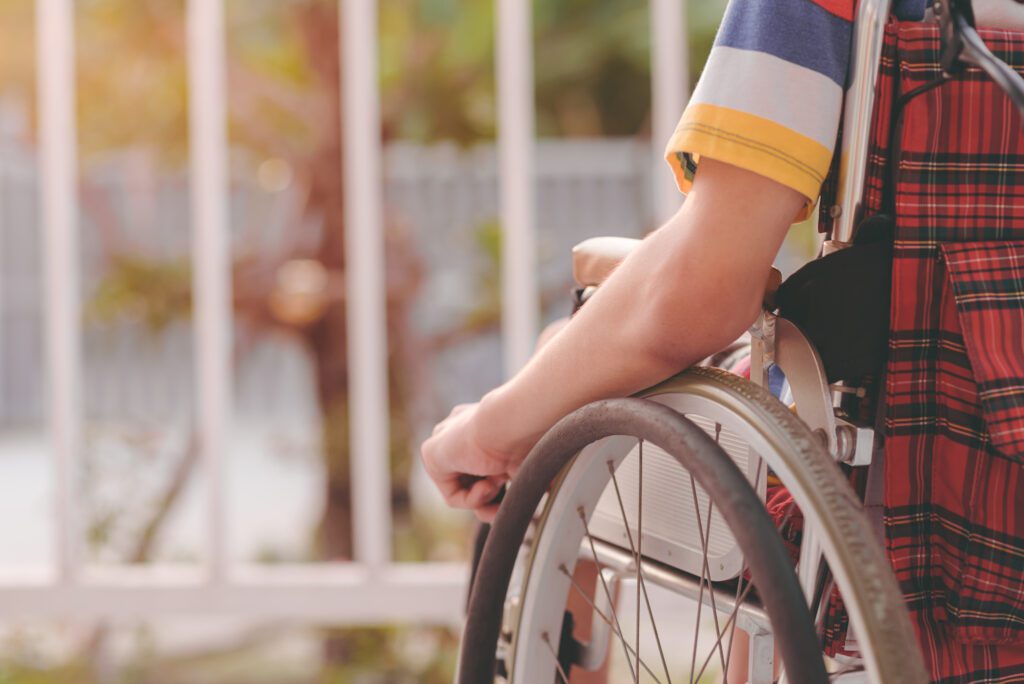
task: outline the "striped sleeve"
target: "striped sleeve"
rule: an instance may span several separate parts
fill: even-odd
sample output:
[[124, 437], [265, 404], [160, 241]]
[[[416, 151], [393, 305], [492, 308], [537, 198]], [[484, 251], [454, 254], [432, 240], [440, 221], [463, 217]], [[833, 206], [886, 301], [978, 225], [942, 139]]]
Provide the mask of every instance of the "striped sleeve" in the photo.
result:
[[689, 191], [699, 158], [704, 155], [764, 175], [796, 190], [807, 198], [807, 214], [815, 203], [831, 162], [837, 136], [851, 43], [854, 0], [731, 0], [701, 79], [667, 147], [666, 156], [682, 192]]

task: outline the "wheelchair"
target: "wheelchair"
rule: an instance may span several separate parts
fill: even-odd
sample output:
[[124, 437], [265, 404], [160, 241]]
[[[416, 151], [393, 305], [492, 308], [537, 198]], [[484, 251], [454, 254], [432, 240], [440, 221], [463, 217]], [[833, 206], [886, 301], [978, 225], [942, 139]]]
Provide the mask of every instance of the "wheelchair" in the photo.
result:
[[[903, 599], [883, 549], [880, 530], [850, 482], [871, 465], [875, 449], [873, 424], [845, 410], [862, 389], [832, 382], [816, 345], [798, 325], [775, 312], [774, 296], [780, 282], [776, 272], [767, 287], [764, 307], [746, 342], [635, 397], [595, 402], [564, 418], [536, 445], [507, 492], [475, 570], [460, 656], [459, 683], [504, 681], [520, 684], [568, 682], [571, 670], [600, 671], [607, 681], [701, 681], [796, 682], [861, 681], [914, 684], [929, 681]], [[847, 247], [861, 213], [875, 81], [890, 0], [861, 0], [855, 27], [853, 74], [844, 117], [844, 151], [837, 195], [842, 218], [823, 254]], [[1013, 71], [992, 62], [961, 2], [941, 0], [943, 38], [952, 54], [982, 67], [1007, 88], [1015, 104], [1024, 112], [1024, 85]], [[576, 246], [573, 267], [580, 306], [639, 241], [601, 237]], [[800, 519], [799, 540], [780, 538], [779, 516], [768, 515], [769, 494], [782, 486], [790, 496], [781, 522]], [[723, 369], [749, 353], [750, 380]], [[845, 635], [840, 648], [824, 648], [837, 628]], [[693, 609], [679, 612], [674, 601], [688, 602]], [[745, 640], [746, 658], [732, 656]], [[779, 399], [778, 377], [786, 379]]]

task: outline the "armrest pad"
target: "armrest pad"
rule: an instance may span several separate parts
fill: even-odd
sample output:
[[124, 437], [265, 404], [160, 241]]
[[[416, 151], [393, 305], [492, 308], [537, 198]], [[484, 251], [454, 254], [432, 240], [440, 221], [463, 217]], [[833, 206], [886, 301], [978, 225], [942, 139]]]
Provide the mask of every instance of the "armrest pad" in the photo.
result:
[[599, 286], [623, 260], [642, 242], [638, 239], [615, 237], [598, 237], [586, 240], [576, 245], [572, 251], [573, 277], [580, 288]]

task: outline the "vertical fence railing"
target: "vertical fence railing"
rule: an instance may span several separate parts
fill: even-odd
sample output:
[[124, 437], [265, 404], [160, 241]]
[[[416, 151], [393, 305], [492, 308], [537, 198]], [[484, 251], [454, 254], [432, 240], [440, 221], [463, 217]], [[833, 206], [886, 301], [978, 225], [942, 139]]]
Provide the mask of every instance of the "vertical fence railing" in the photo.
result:
[[46, 349], [48, 373], [49, 428], [53, 458], [53, 518], [57, 573], [60, 581], [73, 582], [78, 558], [79, 520], [75, 482], [81, 437], [81, 377], [78, 224], [74, 57], [74, 11], [72, 0], [38, 0], [36, 7], [41, 180], [40, 188], [45, 284]]
[[341, 0], [341, 24], [344, 142], [346, 283], [350, 386], [349, 415], [353, 494], [353, 522], [356, 560], [370, 567], [385, 565], [391, 556], [391, 532], [386, 305], [382, 180], [380, 103], [378, 69], [378, 9], [376, 0]]
[[533, 40], [531, 3], [523, 0], [496, 0], [496, 56], [500, 198], [500, 209], [502, 232], [501, 283], [502, 301], [502, 333], [505, 374], [511, 375], [526, 363], [532, 351], [538, 327], [540, 303], [536, 269], [535, 177], [534, 170], [535, 126]]
[[[54, 459], [53, 510], [58, 574], [54, 583], [0, 584], [0, 617], [59, 615], [91, 618], [220, 612], [267, 618], [291, 618], [338, 624], [360, 624], [402, 621], [449, 622], [459, 620], [465, 571], [461, 565], [430, 564], [391, 565], [391, 531], [386, 298], [378, 47], [377, 0], [341, 0], [340, 7], [346, 231], [345, 242], [355, 565], [311, 569], [280, 566], [241, 575], [230, 572], [225, 525], [225, 469], [232, 404], [232, 271], [229, 211], [225, 22], [223, 0], [187, 0], [187, 31], [197, 426], [207, 488], [208, 581], [203, 583], [111, 575], [104, 579], [78, 578], [81, 513], [75, 492], [82, 432], [81, 337], [74, 62], [74, 0], [37, 0], [40, 138], [42, 177], [40, 196], [44, 237], [45, 309], [51, 434]], [[502, 270], [504, 365], [509, 374], [521, 367], [531, 352], [539, 321], [535, 218], [533, 45], [530, 2], [496, 0], [499, 143], [503, 242]], [[656, 158], [682, 110], [688, 92], [684, 0], [651, 0], [653, 114]], [[679, 200], [673, 187], [655, 190], [659, 218], [673, 211]]]
[[[535, 129], [533, 41], [531, 3], [517, 0], [497, 0], [496, 39], [498, 114], [499, 174], [501, 179], [502, 267], [502, 334], [506, 375], [511, 375], [527, 361], [532, 351], [538, 329], [540, 306], [536, 267], [537, 256], [534, 163]], [[650, 0], [652, 98], [652, 128], [654, 155], [653, 219], [660, 222], [675, 213], [682, 201], [662, 158], [662, 145], [667, 143], [685, 106], [689, 92], [689, 49], [685, 0]]]
[[189, 85], [190, 181], [192, 236], [194, 333], [196, 350], [195, 385], [197, 392], [195, 399], [200, 451], [207, 491], [207, 558], [210, 582], [223, 582], [226, 574], [226, 548], [223, 471], [228, 443], [227, 434], [230, 418], [231, 388], [231, 331], [232, 319], [231, 250], [228, 215], [227, 141], [224, 14], [222, 0], [190, 0], [187, 4], [187, 40]]
[[689, 94], [689, 46], [686, 15], [687, 2], [679, 0], [650, 0], [652, 101], [652, 143], [654, 155], [653, 188], [654, 196], [653, 207], [656, 221], [663, 221], [670, 217], [680, 206], [682, 199], [666, 166], [663, 157], [663, 146], [667, 144], [685, 107]]

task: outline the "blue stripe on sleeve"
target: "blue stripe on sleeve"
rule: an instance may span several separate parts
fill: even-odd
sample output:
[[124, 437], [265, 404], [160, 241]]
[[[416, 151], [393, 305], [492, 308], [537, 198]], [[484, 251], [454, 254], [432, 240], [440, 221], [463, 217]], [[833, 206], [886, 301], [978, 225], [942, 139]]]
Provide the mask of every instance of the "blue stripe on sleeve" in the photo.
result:
[[841, 87], [845, 88], [852, 36], [852, 24], [836, 16], [809, 0], [731, 0], [716, 40], [716, 45], [763, 52], [815, 71], [831, 79]]
[[921, 21], [924, 17], [927, 4], [926, 0], [894, 0], [893, 13], [899, 18], [906, 21]]

